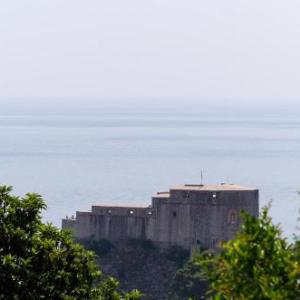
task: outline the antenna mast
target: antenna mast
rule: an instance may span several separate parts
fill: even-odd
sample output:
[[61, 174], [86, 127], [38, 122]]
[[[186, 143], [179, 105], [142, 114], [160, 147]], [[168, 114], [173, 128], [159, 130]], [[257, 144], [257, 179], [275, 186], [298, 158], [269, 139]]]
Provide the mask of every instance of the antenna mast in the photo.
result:
[[203, 172], [201, 168], [201, 185], [203, 185]]

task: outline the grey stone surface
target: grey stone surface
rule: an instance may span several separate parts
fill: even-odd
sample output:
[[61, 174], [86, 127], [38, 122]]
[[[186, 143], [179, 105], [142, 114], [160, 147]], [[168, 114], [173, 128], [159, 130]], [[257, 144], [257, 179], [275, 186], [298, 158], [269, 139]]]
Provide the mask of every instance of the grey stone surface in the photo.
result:
[[125, 240], [129, 238], [142, 239], [148, 239], [162, 246], [178, 245], [190, 250], [195, 247], [214, 248], [221, 242], [233, 238], [240, 226], [240, 212], [243, 210], [257, 217], [259, 210], [259, 190], [230, 184], [206, 185], [190, 185], [172, 187], [169, 192], [161, 192], [154, 195], [152, 199], [152, 205], [145, 207], [92, 206], [91, 212], [76, 212], [76, 219], [62, 219], [62, 229], [71, 229], [74, 233], [75, 237], [80, 239], [84, 238], [105, 239], [112, 241]]

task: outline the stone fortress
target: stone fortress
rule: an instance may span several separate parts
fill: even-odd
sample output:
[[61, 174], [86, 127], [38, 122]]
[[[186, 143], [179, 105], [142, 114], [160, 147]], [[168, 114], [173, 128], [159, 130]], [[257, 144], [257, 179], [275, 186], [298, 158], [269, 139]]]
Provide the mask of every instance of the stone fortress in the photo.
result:
[[106, 239], [113, 242], [125, 239], [148, 239], [161, 246], [177, 245], [190, 250], [195, 247], [210, 249], [215, 248], [219, 242], [231, 239], [238, 231], [240, 223], [240, 211], [244, 210], [254, 216], [258, 216], [259, 208], [259, 190], [231, 184], [222, 183], [217, 185], [187, 184], [173, 187], [167, 192], [158, 192], [152, 198], [152, 205], [145, 207], [127, 207], [94, 205], [90, 212], [76, 212], [76, 218], [67, 218], [62, 220], [62, 228], [72, 230], [76, 238], [81, 239], [91, 238], [98, 239]]

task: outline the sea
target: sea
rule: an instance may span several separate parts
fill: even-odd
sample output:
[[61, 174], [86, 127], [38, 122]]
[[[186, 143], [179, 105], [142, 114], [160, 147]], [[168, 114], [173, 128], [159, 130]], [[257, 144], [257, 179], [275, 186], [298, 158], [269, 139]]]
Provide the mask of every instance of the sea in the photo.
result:
[[225, 182], [258, 188], [260, 192], [260, 207], [271, 205], [270, 213], [275, 223], [280, 225], [285, 237], [292, 239], [294, 234], [299, 234], [297, 228], [300, 204], [300, 107], [267, 104], [243, 105], [227, 105], [225, 101], [217, 105], [198, 102], [188, 105], [183, 101], [164, 103], [149, 101], [147, 105], [133, 102], [102, 106], [100, 101], [93, 105], [78, 101], [76, 105], [58, 103], [54, 105], [31, 105], [24, 101], [22, 105], [1, 105], [0, 114], [0, 184], [13, 185], [15, 194], [22, 196], [28, 192], [35, 192], [42, 195], [47, 204], [47, 210], [43, 212], [43, 220], [60, 227], [62, 218], [75, 215], [77, 211], [89, 211], [92, 204], [131, 205], [148, 206], [151, 202], [151, 196], [158, 191], [166, 191], [172, 186], [179, 184], [218, 183]]

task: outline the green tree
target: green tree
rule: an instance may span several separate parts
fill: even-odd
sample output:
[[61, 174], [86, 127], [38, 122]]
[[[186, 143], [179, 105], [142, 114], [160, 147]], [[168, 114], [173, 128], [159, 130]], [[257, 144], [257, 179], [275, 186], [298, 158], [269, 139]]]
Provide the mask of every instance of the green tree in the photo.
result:
[[41, 213], [46, 206], [41, 196], [34, 194], [28, 194], [23, 198], [11, 195], [12, 187], [0, 186], [0, 299], [87, 299], [118, 300], [122, 299], [131, 300], [140, 298], [140, 294], [136, 291], [123, 295], [117, 292], [118, 283], [110, 278], [106, 278], [97, 267], [93, 253], [85, 250], [81, 245], [74, 243], [70, 233], [60, 230], [49, 224], [42, 224]]
[[212, 299], [232, 299], [279, 300], [296, 299], [299, 294], [299, 263], [292, 246], [282, 237], [280, 228], [272, 224], [272, 221], [268, 214], [268, 208], [264, 208], [258, 219], [243, 212], [244, 222], [240, 233], [232, 240], [221, 245], [221, 253], [214, 255], [211, 253], [207, 253], [201, 257], [198, 261], [205, 270], [210, 282], [210, 291]]
[[201, 265], [198, 261], [202, 259], [199, 253], [195, 253], [188, 262], [184, 263], [186, 264], [176, 272], [173, 280], [169, 297], [170, 300], [185, 300], [189, 299], [198, 300], [205, 299], [205, 296], [208, 285], [207, 279], [203, 274]]

